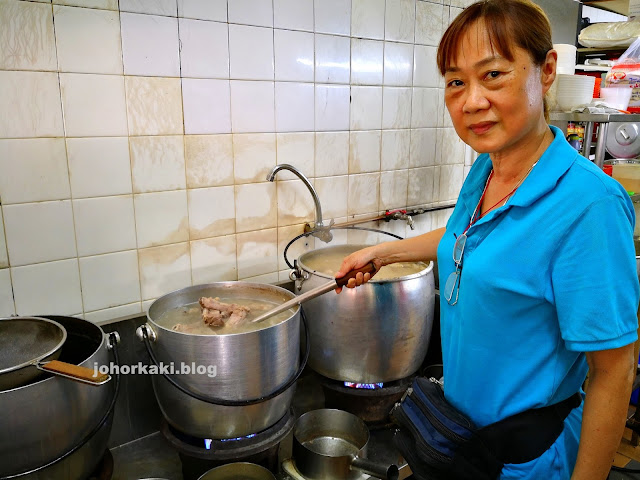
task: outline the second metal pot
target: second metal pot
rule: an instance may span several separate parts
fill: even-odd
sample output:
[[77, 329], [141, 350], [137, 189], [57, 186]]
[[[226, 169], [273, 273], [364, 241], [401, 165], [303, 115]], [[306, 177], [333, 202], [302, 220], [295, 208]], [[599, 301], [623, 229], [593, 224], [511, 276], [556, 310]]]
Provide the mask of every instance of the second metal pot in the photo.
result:
[[[152, 330], [152, 346], [157, 360], [167, 367], [172, 365], [179, 372], [182, 366], [215, 367], [215, 375], [194, 373], [175, 375], [173, 379], [205, 399], [238, 401], [258, 399], [276, 392], [292, 378], [298, 368], [300, 348], [300, 308], [280, 323], [250, 332], [221, 335], [200, 335], [177, 332], [158, 323], [163, 313], [174, 308], [197, 302], [200, 297], [243, 298], [259, 299], [278, 304], [295, 297], [291, 292], [276, 286], [244, 282], [221, 282], [189, 287], [166, 295], [155, 301], [149, 308], [147, 329]], [[164, 416], [172, 426], [185, 433], [203, 438], [223, 439], [241, 437], [266, 429], [282, 418], [289, 411], [295, 387], [290, 387], [270, 400], [246, 406], [224, 406], [199, 400], [180, 391], [161, 375], [154, 375], [153, 384], [157, 399]]]
[[[311, 339], [309, 366], [323, 376], [337, 380], [364, 383], [390, 382], [404, 378], [416, 372], [424, 360], [428, 348], [434, 316], [435, 294], [433, 262], [419, 273], [389, 280], [374, 280], [355, 289], [344, 289], [340, 295], [329, 293], [306, 302], [304, 308], [307, 315]], [[344, 257], [367, 245], [342, 245], [307, 252], [299, 258], [298, 263], [303, 279], [299, 293], [303, 293], [328, 281], [334, 277], [316, 271], [308, 265], [324, 255]]]

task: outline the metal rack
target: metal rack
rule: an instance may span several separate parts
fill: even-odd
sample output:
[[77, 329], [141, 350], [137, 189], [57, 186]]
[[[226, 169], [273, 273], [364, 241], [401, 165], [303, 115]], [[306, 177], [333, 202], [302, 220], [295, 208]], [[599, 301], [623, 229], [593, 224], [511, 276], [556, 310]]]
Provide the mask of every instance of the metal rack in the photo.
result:
[[588, 158], [591, 148], [594, 125], [596, 122], [600, 124], [597, 134], [595, 157], [595, 164], [602, 169], [605, 156], [605, 148], [609, 125], [611, 123], [627, 123], [640, 122], [640, 114], [627, 114], [621, 113], [617, 114], [607, 113], [599, 113], [595, 114], [581, 113], [550, 112], [550, 120], [553, 122], [586, 122], [583, 146], [584, 155]]

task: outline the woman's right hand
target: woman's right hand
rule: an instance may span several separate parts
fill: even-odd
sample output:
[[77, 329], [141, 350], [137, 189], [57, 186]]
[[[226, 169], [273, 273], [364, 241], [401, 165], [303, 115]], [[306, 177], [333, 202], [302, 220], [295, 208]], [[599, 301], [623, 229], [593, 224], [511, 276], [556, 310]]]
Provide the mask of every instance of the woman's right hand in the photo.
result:
[[[384, 264], [377, 252], [379, 246], [372, 246], [357, 251], [345, 257], [339, 270], [335, 275], [336, 279], [341, 278], [351, 271], [361, 268], [372, 262], [376, 268], [375, 272], [362, 274], [358, 273], [355, 278], [350, 279], [345, 287], [350, 288], [354, 288], [368, 282]], [[335, 293], [340, 293], [343, 287], [337, 287]]]

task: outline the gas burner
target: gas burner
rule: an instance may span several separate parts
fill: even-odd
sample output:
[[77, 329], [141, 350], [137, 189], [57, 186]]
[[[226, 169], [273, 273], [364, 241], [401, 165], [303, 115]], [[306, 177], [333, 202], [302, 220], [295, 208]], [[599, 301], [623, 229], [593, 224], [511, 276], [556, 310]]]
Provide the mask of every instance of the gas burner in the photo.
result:
[[389, 413], [394, 404], [399, 400], [410, 385], [415, 376], [411, 376], [399, 380], [382, 384], [377, 383], [371, 384], [364, 384], [332, 380], [321, 376], [321, 383], [324, 391], [326, 408], [334, 408], [344, 410], [356, 415], [366, 422], [371, 428], [388, 426], [390, 424]]
[[111, 452], [107, 449], [104, 454], [102, 458], [92, 473], [87, 480], [111, 480], [114, 470], [114, 461]]
[[345, 387], [358, 389], [371, 390], [375, 390], [380, 389], [384, 387], [384, 383], [357, 383], [345, 381], [343, 383]]
[[278, 450], [280, 442], [292, 431], [295, 421], [295, 416], [291, 408], [288, 413], [274, 425], [263, 431], [240, 438], [230, 439], [202, 439], [183, 433], [167, 423], [165, 419], [162, 420], [161, 429], [162, 434], [178, 452], [182, 462], [184, 480], [197, 479], [204, 473], [212, 468], [233, 462], [244, 461], [258, 464], [274, 471], [278, 466]]

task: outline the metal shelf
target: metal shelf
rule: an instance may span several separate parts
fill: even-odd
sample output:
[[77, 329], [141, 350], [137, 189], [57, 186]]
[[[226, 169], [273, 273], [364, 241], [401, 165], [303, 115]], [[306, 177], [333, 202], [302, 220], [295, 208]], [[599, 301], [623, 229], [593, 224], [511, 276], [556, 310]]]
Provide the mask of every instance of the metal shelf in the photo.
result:
[[605, 123], [611, 123], [615, 122], [619, 123], [624, 122], [640, 122], [640, 114], [627, 114], [621, 113], [617, 114], [611, 113], [598, 113], [594, 114], [586, 113], [558, 112], [550, 112], [550, 120], [555, 121], [590, 122]]
[[549, 117], [552, 122], [586, 122], [584, 141], [583, 144], [583, 155], [588, 158], [590, 154], [594, 127], [594, 123], [599, 123], [599, 128], [597, 134], [595, 157], [594, 163], [601, 168], [603, 167], [605, 155], [605, 148], [609, 125], [611, 123], [625, 123], [640, 122], [640, 114], [608, 113], [598, 113], [594, 114], [586, 113], [560, 112], [550, 112]]

